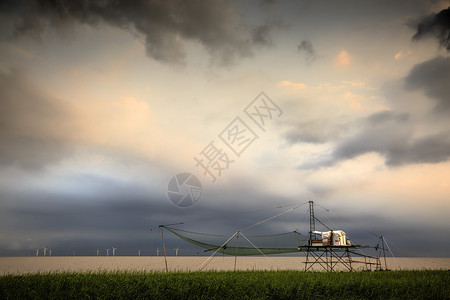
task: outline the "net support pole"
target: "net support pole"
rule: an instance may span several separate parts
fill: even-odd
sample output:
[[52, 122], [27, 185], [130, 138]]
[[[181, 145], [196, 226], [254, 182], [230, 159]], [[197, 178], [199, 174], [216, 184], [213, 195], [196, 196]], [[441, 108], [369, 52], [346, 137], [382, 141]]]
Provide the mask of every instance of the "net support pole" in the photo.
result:
[[245, 235], [241, 233], [241, 234], [253, 247], [261, 253], [264, 257], [268, 258], [255, 244], [248, 239]]
[[307, 267], [309, 262], [309, 252], [310, 252], [308, 247], [306, 254], [305, 266], [305, 270], [303, 271], [307, 271]]
[[165, 267], [167, 274], [168, 272], [168, 267], [166, 253], [164, 238], [163, 231], [163, 227], [162, 225], [158, 226], [160, 227], [162, 239], [163, 248], [165, 263]]
[[384, 238], [381, 234], [381, 238], [382, 246], [383, 254], [385, 265], [385, 269], [387, 270], [386, 254], [385, 253], [385, 243]]
[[240, 230], [237, 231], [236, 240], [236, 247], [235, 256], [234, 267], [234, 271], [236, 271], [237, 261], [237, 256], [238, 246], [238, 242], [239, 234]]
[[218, 248], [212, 253], [210, 257], [209, 257], [200, 265], [199, 270], [200, 271], [208, 264], [217, 252], [221, 249], [237, 234], [238, 234], [238, 231], [237, 231], [229, 238]]

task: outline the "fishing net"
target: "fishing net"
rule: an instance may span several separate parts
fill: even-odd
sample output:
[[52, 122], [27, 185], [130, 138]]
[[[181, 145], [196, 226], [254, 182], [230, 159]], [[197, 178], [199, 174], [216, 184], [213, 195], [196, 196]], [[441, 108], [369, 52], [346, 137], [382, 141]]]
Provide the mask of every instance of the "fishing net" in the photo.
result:
[[234, 236], [218, 235], [192, 232], [164, 226], [164, 228], [170, 231], [182, 239], [190, 243], [206, 249], [205, 252], [212, 251], [232, 255], [249, 255], [276, 254], [298, 252], [300, 247], [308, 244], [308, 236], [303, 235], [295, 231], [286, 233], [270, 235], [256, 236], [247, 236], [237, 232]]

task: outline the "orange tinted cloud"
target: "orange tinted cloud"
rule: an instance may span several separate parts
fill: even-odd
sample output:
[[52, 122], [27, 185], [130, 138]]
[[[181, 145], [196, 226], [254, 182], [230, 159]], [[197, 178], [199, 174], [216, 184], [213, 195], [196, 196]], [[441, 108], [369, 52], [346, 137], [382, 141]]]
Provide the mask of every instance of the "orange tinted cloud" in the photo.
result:
[[281, 81], [279, 84], [279, 86], [284, 87], [290, 87], [294, 89], [303, 89], [307, 88], [307, 85], [302, 83], [295, 83], [288, 80], [284, 80], [286, 81]]
[[364, 97], [360, 95], [354, 94], [350, 92], [346, 92], [343, 97], [346, 101], [349, 108], [353, 110], [361, 110], [363, 109], [363, 105], [361, 103], [364, 99]]
[[350, 63], [350, 56], [348, 52], [344, 50], [342, 50], [334, 60], [335, 65], [342, 67], [347, 67]]
[[412, 52], [410, 51], [403, 52], [401, 51], [397, 53], [394, 56], [395, 60], [403, 59], [404, 58], [412, 54]]
[[365, 83], [364, 82], [354, 81], [343, 81], [345, 80], [341, 81], [344, 84], [349, 85], [355, 87], [365, 87]]

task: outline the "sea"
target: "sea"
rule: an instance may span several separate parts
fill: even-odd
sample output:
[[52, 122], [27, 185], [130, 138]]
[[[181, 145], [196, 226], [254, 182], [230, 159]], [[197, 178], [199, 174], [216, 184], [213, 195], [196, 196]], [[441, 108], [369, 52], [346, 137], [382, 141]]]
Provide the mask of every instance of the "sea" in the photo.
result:
[[[0, 276], [15, 274], [57, 273], [68, 272], [114, 272], [118, 271], [137, 272], [176, 272], [212, 270], [221, 271], [244, 270], [305, 270], [306, 257], [259, 257], [237, 256], [239, 257], [218, 255], [213, 257], [173, 256], [120, 256], [59, 256], [17, 257], [0, 257]], [[380, 260], [381, 268], [392, 270], [450, 270], [450, 258], [399, 257], [387, 257], [385, 261], [383, 256]], [[334, 263], [333, 270], [338, 271], [348, 270], [347, 266], [328, 260], [322, 260], [321, 263], [312, 264], [311, 258], [306, 266], [309, 270], [320, 271], [330, 270], [330, 262]], [[377, 265], [366, 265], [360, 260], [354, 259], [351, 266], [352, 270], [375, 270]]]

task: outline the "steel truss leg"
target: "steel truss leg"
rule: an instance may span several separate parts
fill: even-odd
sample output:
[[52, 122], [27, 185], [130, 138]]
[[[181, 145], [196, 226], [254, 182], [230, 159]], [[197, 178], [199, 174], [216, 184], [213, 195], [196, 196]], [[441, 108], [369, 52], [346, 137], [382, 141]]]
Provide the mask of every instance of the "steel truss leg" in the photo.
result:
[[[352, 263], [354, 263], [350, 254], [351, 253], [347, 247], [341, 254], [333, 250], [331, 247], [328, 249], [314, 251], [309, 249], [306, 252], [305, 271], [308, 271], [312, 269], [314, 265], [318, 265], [324, 270], [328, 272], [332, 272], [336, 271], [336, 267], [340, 265], [346, 269], [350, 271], [354, 271]], [[366, 267], [371, 264], [369, 263], [365, 262]]]

